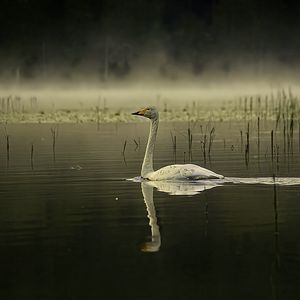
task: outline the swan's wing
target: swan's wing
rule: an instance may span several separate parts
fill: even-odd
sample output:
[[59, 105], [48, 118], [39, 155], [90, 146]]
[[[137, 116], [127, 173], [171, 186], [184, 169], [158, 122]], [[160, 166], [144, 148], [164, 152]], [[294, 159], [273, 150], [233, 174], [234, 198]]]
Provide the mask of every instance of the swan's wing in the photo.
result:
[[180, 175], [180, 170], [179, 165], [168, 165], [170, 166], [166, 166], [158, 170], [153, 172], [147, 176], [149, 180], [155, 181], [164, 180], [174, 180], [181, 179], [182, 177], [181, 173]]
[[191, 164], [184, 164], [186, 165], [181, 165], [181, 170], [180, 172], [182, 176], [187, 178], [190, 179], [198, 180], [201, 179], [219, 179], [224, 178], [224, 176], [216, 173], [208, 169], [201, 167], [197, 165]]
[[176, 180], [189, 179], [193, 180], [206, 179], [216, 179], [223, 178], [223, 176], [215, 173], [209, 170], [193, 164], [183, 164], [181, 165], [170, 165], [162, 168], [150, 174], [149, 173], [148, 179], [153, 180]]

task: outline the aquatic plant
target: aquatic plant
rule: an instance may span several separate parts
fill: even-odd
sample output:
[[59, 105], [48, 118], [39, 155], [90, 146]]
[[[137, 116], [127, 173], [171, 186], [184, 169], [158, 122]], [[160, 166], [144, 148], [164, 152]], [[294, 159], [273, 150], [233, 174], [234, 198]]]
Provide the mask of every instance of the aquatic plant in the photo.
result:
[[173, 159], [175, 164], [177, 160], [176, 154], [177, 152], [177, 140], [176, 135], [173, 136], [172, 132], [170, 132], [172, 144], [173, 154]]
[[30, 158], [31, 166], [32, 171], [33, 169], [33, 165], [34, 151], [34, 145], [32, 142], [31, 147]]
[[51, 127], [52, 143], [52, 147], [53, 159], [55, 162], [56, 158], [56, 144], [58, 133], [58, 128], [57, 126], [55, 127]]

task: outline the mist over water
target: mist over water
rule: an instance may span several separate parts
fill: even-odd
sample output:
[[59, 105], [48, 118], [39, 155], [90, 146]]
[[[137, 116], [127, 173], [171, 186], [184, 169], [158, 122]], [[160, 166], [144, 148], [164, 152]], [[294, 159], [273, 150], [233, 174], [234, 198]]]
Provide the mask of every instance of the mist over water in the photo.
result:
[[299, 20], [299, 4], [293, 0], [254, 1], [215, 0], [175, 2], [168, 0], [155, 0], [150, 3], [146, 1], [134, 0], [125, 3], [120, 0], [106, 1], [83, 0], [71, 1], [52, 1], [46, 0], [40, 3], [34, 0], [8, 2], [4, 0], [0, 14], [0, 24], [3, 29], [0, 35], [0, 89], [14, 94], [21, 90], [31, 90], [31, 95], [42, 89], [50, 90], [52, 99], [56, 95], [62, 95], [62, 90], [71, 90], [75, 94], [69, 93], [64, 98], [75, 98], [79, 90], [84, 90], [87, 98], [91, 90], [137, 89], [153, 89], [156, 95], [158, 89], [172, 89], [180, 87], [187, 89], [198, 89], [207, 96], [207, 90], [214, 96], [216, 90], [221, 96], [230, 92], [239, 94], [264, 92], [289, 86], [298, 86], [300, 65]]
[[256, 80], [249, 81], [236, 78], [226, 78], [206, 80], [201, 80], [193, 78], [174, 81], [166, 80], [147, 80], [139, 77], [136, 79], [130, 79], [118, 81], [102, 82], [96, 83], [92, 81], [88, 83], [83, 81], [75, 83], [67, 82], [54, 83], [48, 82], [37, 82], [29, 84], [19, 85], [14, 84], [0, 85], [0, 96], [2, 99], [10, 97], [18, 97], [28, 102], [32, 96], [36, 98], [40, 109], [84, 109], [97, 106], [104, 106], [115, 109], [133, 109], [144, 106], [157, 106], [162, 109], [166, 104], [170, 107], [176, 108], [193, 103], [199, 103], [202, 105], [219, 105], [227, 101], [235, 101], [242, 97], [256, 96], [263, 97], [272, 95], [276, 95], [283, 90], [291, 90], [296, 97], [300, 92], [300, 86], [292, 81], [284, 80], [280, 81]]

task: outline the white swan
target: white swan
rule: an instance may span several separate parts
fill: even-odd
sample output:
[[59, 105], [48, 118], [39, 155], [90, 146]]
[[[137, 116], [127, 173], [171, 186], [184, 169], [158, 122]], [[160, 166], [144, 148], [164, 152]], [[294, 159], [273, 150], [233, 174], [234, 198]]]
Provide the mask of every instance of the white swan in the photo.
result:
[[170, 165], [162, 168], [156, 171], [153, 170], [153, 155], [159, 121], [159, 115], [155, 107], [147, 107], [131, 114], [145, 117], [150, 119], [151, 123], [149, 136], [144, 158], [142, 166], [141, 175], [142, 178], [153, 181], [170, 180], [178, 180], [189, 179], [193, 180], [208, 179], [221, 179], [225, 177], [215, 173], [209, 170], [193, 164], [180, 164]]

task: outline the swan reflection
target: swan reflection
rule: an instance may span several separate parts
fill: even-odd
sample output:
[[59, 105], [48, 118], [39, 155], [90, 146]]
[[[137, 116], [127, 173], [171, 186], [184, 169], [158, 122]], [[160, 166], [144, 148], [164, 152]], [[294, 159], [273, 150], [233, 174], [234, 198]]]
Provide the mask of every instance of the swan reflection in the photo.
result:
[[192, 196], [221, 185], [216, 182], [208, 181], [195, 182], [179, 181], [175, 182], [165, 181], [141, 181], [141, 188], [148, 215], [149, 223], [151, 230], [151, 241], [143, 243], [141, 247], [141, 251], [146, 252], [155, 252], [159, 251], [161, 244], [161, 236], [159, 226], [157, 223], [157, 220], [155, 206], [153, 199], [153, 188], [155, 187], [158, 191], [167, 193], [171, 195], [185, 195]]
[[156, 188], [158, 191], [168, 193], [168, 194], [177, 196], [182, 195], [192, 196], [219, 186], [238, 184], [258, 184], [280, 186], [285, 186], [300, 185], [300, 178], [292, 177], [279, 177], [275, 178], [271, 177], [245, 178], [228, 177], [221, 179], [190, 181], [185, 180], [179, 181], [146, 181], [139, 177], [129, 179], [134, 182], [140, 182], [142, 191], [148, 214], [149, 222], [151, 229], [151, 241], [143, 244], [141, 250], [147, 252], [155, 252], [159, 251], [161, 244], [161, 237], [159, 227], [157, 220], [155, 207], [153, 199], [153, 188]]
[[153, 187], [149, 185], [145, 182], [142, 182], [141, 185], [142, 193], [144, 198], [144, 202], [145, 202], [149, 220], [149, 224], [151, 228], [151, 241], [147, 242], [146, 242], [141, 246], [141, 250], [145, 252], [158, 252], [161, 244], [161, 237], [159, 227], [157, 223], [157, 220], [155, 206], [153, 200]]
[[190, 196], [195, 195], [218, 186], [221, 186], [219, 180], [211, 180], [191, 181], [184, 180], [180, 181], [145, 181], [144, 183], [150, 186], [155, 187], [158, 191], [167, 193], [170, 195], [186, 195]]

